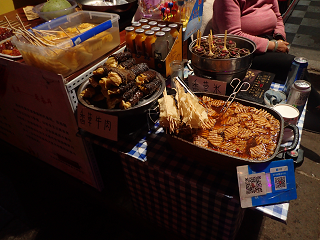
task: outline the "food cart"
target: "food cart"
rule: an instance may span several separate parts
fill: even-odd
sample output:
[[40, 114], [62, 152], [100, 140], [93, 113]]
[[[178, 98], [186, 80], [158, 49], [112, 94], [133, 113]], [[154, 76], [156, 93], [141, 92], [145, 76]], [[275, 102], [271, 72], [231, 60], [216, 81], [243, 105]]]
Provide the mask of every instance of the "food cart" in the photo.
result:
[[[2, 139], [64, 171], [98, 189], [102, 190], [103, 186], [91, 147], [91, 143], [100, 145], [119, 154], [123, 167], [132, 200], [137, 214], [154, 223], [191, 239], [212, 239], [219, 238], [234, 239], [241, 224], [245, 209], [241, 208], [237, 179], [234, 173], [212, 168], [204, 165], [175, 151], [167, 141], [166, 134], [159, 124], [149, 120], [150, 124], [128, 136], [121, 135], [117, 141], [104, 138], [78, 128], [76, 117], [78, 102], [77, 89], [107, 57], [118, 51], [122, 51], [125, 45], [124, 39], [125, 31], [120, 31], [120, 43], [118, 47], [107, 53], [80, 70], [63, 79], [61, 75], [48, 72], [22, 63], [21, 59], [14, 61], [10, 59], [0, 58], [1, 89], [1, 135]], [[289, 203], [282, 203], [256, 209], [282, 220], [286, 220]], [[17, 11], [23, 21], [27, 23], [20, 9], [13, 13], [6, 15], [12, 19]], [[298, 126], [301, 133], [304, 119], [304, 112], [299, 119]], [[272, 83], [272, 89], [280, 89], [284, 86]], [[35, 26], [41, 22], [37, 21], [31, 24]], [[190, 74], [186, 68], [186, 75]]]

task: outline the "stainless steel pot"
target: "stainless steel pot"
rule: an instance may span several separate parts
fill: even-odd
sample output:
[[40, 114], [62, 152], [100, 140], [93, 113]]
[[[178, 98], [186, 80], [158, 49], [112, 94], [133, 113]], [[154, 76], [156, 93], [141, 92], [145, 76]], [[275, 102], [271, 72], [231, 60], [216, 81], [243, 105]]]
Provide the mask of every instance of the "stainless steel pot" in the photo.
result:
[[162, 80], [162, 84], [151, 96], [147, 96], [139, 101], [136, 105], [130, 108], [124, 110], [122, 109], [106, 109], [97, 107], [93, 105], [88, 104], [79, 94], [90, 85], [89, 80], [87, 80], [80, 85], [77, 92], [79, 103], [83, 105], [88, 108], [111, 115], [118, 117], [118, 133], [130, 133], [142, 127], [147, 121], [147, 117], [146, 113], [157, 104], [157, 100], [162, 94], [165, 88], [165, 80], [161, 74], [157, 72], [157, 77]]
[[[233, 78], [238, 78], [242, 80], [245, 76], [247, 71], [251, 65], [253, 57], [253, 53], [256, 49], [256, 44], [249, 39], [242, 37], [234, 35], [228, 34], [226, 39], [236, 42], [237, 48], [245, 48], [249, 49], [251, 53], [246, 56], [238, 58], [222, 59], [213, 59], [201, 56], [198, 55], [192, 52], [192, 49], [196, 43], [196, 40], [192, 41], [189, 46], [189, 50], [191, 53], [191, 63], [194, 72], [197, 76], [211, 79], [218, 80], [230, 83]], [[216, 34], [215, 37], [224, 38], [224, 34]], [[207, 37], [201, 37], [206, 39]]]
[[[251, 160], [233, 156], [206, 148], [201, 147], [194, 144], [177, 136], [171, 134], [167, 134], [167, 139], [173, 149], [182, 154], [195, 160], [204, 165], [211, 166], [218, 169], [236, 171], [236, 166], [258, 163], [268, 162], [273, 160], [278, 154], [286, 151], [290, 151], [296, 148], [299, 138], [299, 129], [294, 125], [285, 122], [280, 114], [275, 110], [266, 106], [262, 105], [252, 102], [240, 99], [235, 98], [235, 102], [236, 101], [246, 106], [254, 107], [258, 109], [262, 109], [273, 115], [280, 123], [280, 131], [279, 136], [276, 147], [273, 154], [267, 159], [261, 161], [259, 160]], [[281, 144], [284, 131], [284, 128], [291, 128], [294, 132], [294, 139], [291, 146], [283, 147]], [[220, 95], [209, 93], [194, 93], [198, 96], [202, 96], [205, 95], [215, 99], [223, 100], [227, 100], [228, 96]]]
[[137, 7], [137, 0], [76, 0], [79, 6], [82, 10], [97, 11], [104, 12], [108, 12], [119, 13], [128, 11], [134, 7]]

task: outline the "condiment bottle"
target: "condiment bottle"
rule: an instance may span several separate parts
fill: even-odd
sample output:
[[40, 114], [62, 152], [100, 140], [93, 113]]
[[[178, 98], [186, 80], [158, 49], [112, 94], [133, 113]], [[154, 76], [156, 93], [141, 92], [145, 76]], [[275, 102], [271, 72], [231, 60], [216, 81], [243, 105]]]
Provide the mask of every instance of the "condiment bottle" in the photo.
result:
[[154, 31], [149, 30], [145, 32], [146, 37], [145, 42], [145, 52], [148, 57], [154, 57], [154, 44], [157, 38]]
[[140, 18], [139, 23], [141, 23], [142, 27], [144, 25], [147, 25], [148, 24], [148, 20], [146, 19], [141, 19]]
[[160, 29], [159, 27], [153, 27], [149, 30], [155, 31], [153, 32], [157, 32], [161, 30]]
[[171, 28], [167, 27], [163, 28], [162, 27], [161, 31], [165, 32], [166, 39], [168, 42], [168, 53], [169, 53], [173, 44], [174, 40], [171, 34], [170, 35]]
[[162, 23], [158, 23], [158, 27], [163, 28], [167, 26], [166, 24]]
[[135, 30], [136, 35], [135, 42], [136, 53], [142, 55], [144, 55], [145, 51], [144, 46], [144, 42], [146, 37], [145, 32], [145, 30], [141, 28], [139, 28]]
[[149, 25], [142, 25], [144, 26], [140, 27], [146, 31], [151, 29], [151, 26]]
[[170, 33], [175, 40], [178, 35], [179, 35], [178, 28], [178, 24], [174, 23], [170, 24], [167, 26], [171, 28], [171, 29]]
[[126, 44], [126, 46], [127, 50], [131, 52], [132, 53], [136, 53], [135, 44], [136, 32], [135, 34], [134, 27], [130, 26], [125, 28], [126, 34], [125, 38]]
[[148, 24], [149, 26], [150, 24], [151, 28], [157, 26], [158, 22], [157, 24], [157, 21], [149, 21]]
[[137, 22], [133, 22], [132, 25], [135, 29], [141, 28], [142, 24], [141, 26], [141, 23]]
[[154, 57], [161, 60], [165, 59], [168, 53], [168, 46], [167, 48], [168, 43], [166, 39], [165, 33], [161, 31], [160, 31], [156, 33], [156, 36], [157, 38], [155, 42], [155, 46]]

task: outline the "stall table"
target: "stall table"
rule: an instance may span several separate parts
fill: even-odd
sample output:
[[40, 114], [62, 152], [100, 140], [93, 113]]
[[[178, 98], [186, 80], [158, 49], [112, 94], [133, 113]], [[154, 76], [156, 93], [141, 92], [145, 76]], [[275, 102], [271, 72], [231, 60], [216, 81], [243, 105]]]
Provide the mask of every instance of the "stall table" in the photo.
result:
[[[118, 142], [111, 141], [91, 134], [80, 129], [77, 136], [87, 142], [96, 144], [115, 152], [119, 153], [134, 206], [137, 214], [161, 226], [169, 229], [190, 239], [234, 239], [241, 224], [244, 212], [240, 205], [237, 179], [234, 174], [202, 165], [196, 161], [185, 157], [178, 153], [167, 143], [165, 133], [158, 123], [154, 124], [151, 120], [145, 128], [130, 135], [120, 137]], [[65, 93], [69, 98], [72, 111], [76, 110], [77, 101], [74, 89], [89, 77], [85, 73], [92, 71], [94, 67], [112, 53], [107, 53], [87, 67], [65, 79]], [[286, 221], [289, 203], [284, 203], [262, 207], [257, 207], [256, 209], [284, 221]], [[6, 15], [13, 19], [17, 12], [25, 22], [23, 11], [20, 9]], [[301, 136], [306, 107], [298, 123]], [[125, 31], [120, 31], [121, 43], [117, 50], [124, 46]], [[281, 90], [282, 86], [278, 84], [272, 84], [272, 88]], [[30, 23], [34, 26], [40, 24], [39, 20]]]

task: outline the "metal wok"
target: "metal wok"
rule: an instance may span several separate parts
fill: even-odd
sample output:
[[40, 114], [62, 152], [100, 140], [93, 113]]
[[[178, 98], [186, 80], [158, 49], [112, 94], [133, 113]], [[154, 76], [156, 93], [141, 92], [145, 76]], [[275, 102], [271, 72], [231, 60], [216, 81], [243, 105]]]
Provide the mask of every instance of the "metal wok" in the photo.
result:
[[118, 13], [125, 12], [137, 6], [137, 0], [86, 0], [76, 0], [80, 8], [83, 10], [93, 11], [108, 12]]
[[[265, 110], [276, 118], [280, 123], [280, 131], [279, 136], [276, 147], [273, 154], [267, 159], [263, 160], [251, 160], [233, 156], [220, 152], [198, 146], [190, 142], [172, 134], [167, 134], [167, 139], [173, 149], [185, 156], [192, 158], [202, 164], [210, 166], [219, 169], [223, 170], [236, 171], [236, 166], [267, 162], [274, 160], [278, 154], [286, 151], [290, 151], [296, 148], [299, 138], [299, 129], [294, 125], [284, 122], [283, 117], [275, 110], [266, 106], [262, 105], [252, 102], [236, 98], [235, 97], [235, 101], [236, 101], [246, 106], [249, 106]], [[281, 146], [284, 128], [291, 128], [294, 132], [294, 139], [291, 146], [285, 147]], [[215, 99], [218, 99], [226, 101], [228, 96], [219, 95], [210, 93], [195, 93], [197, 96], [201, 96], [205, 95]]]

